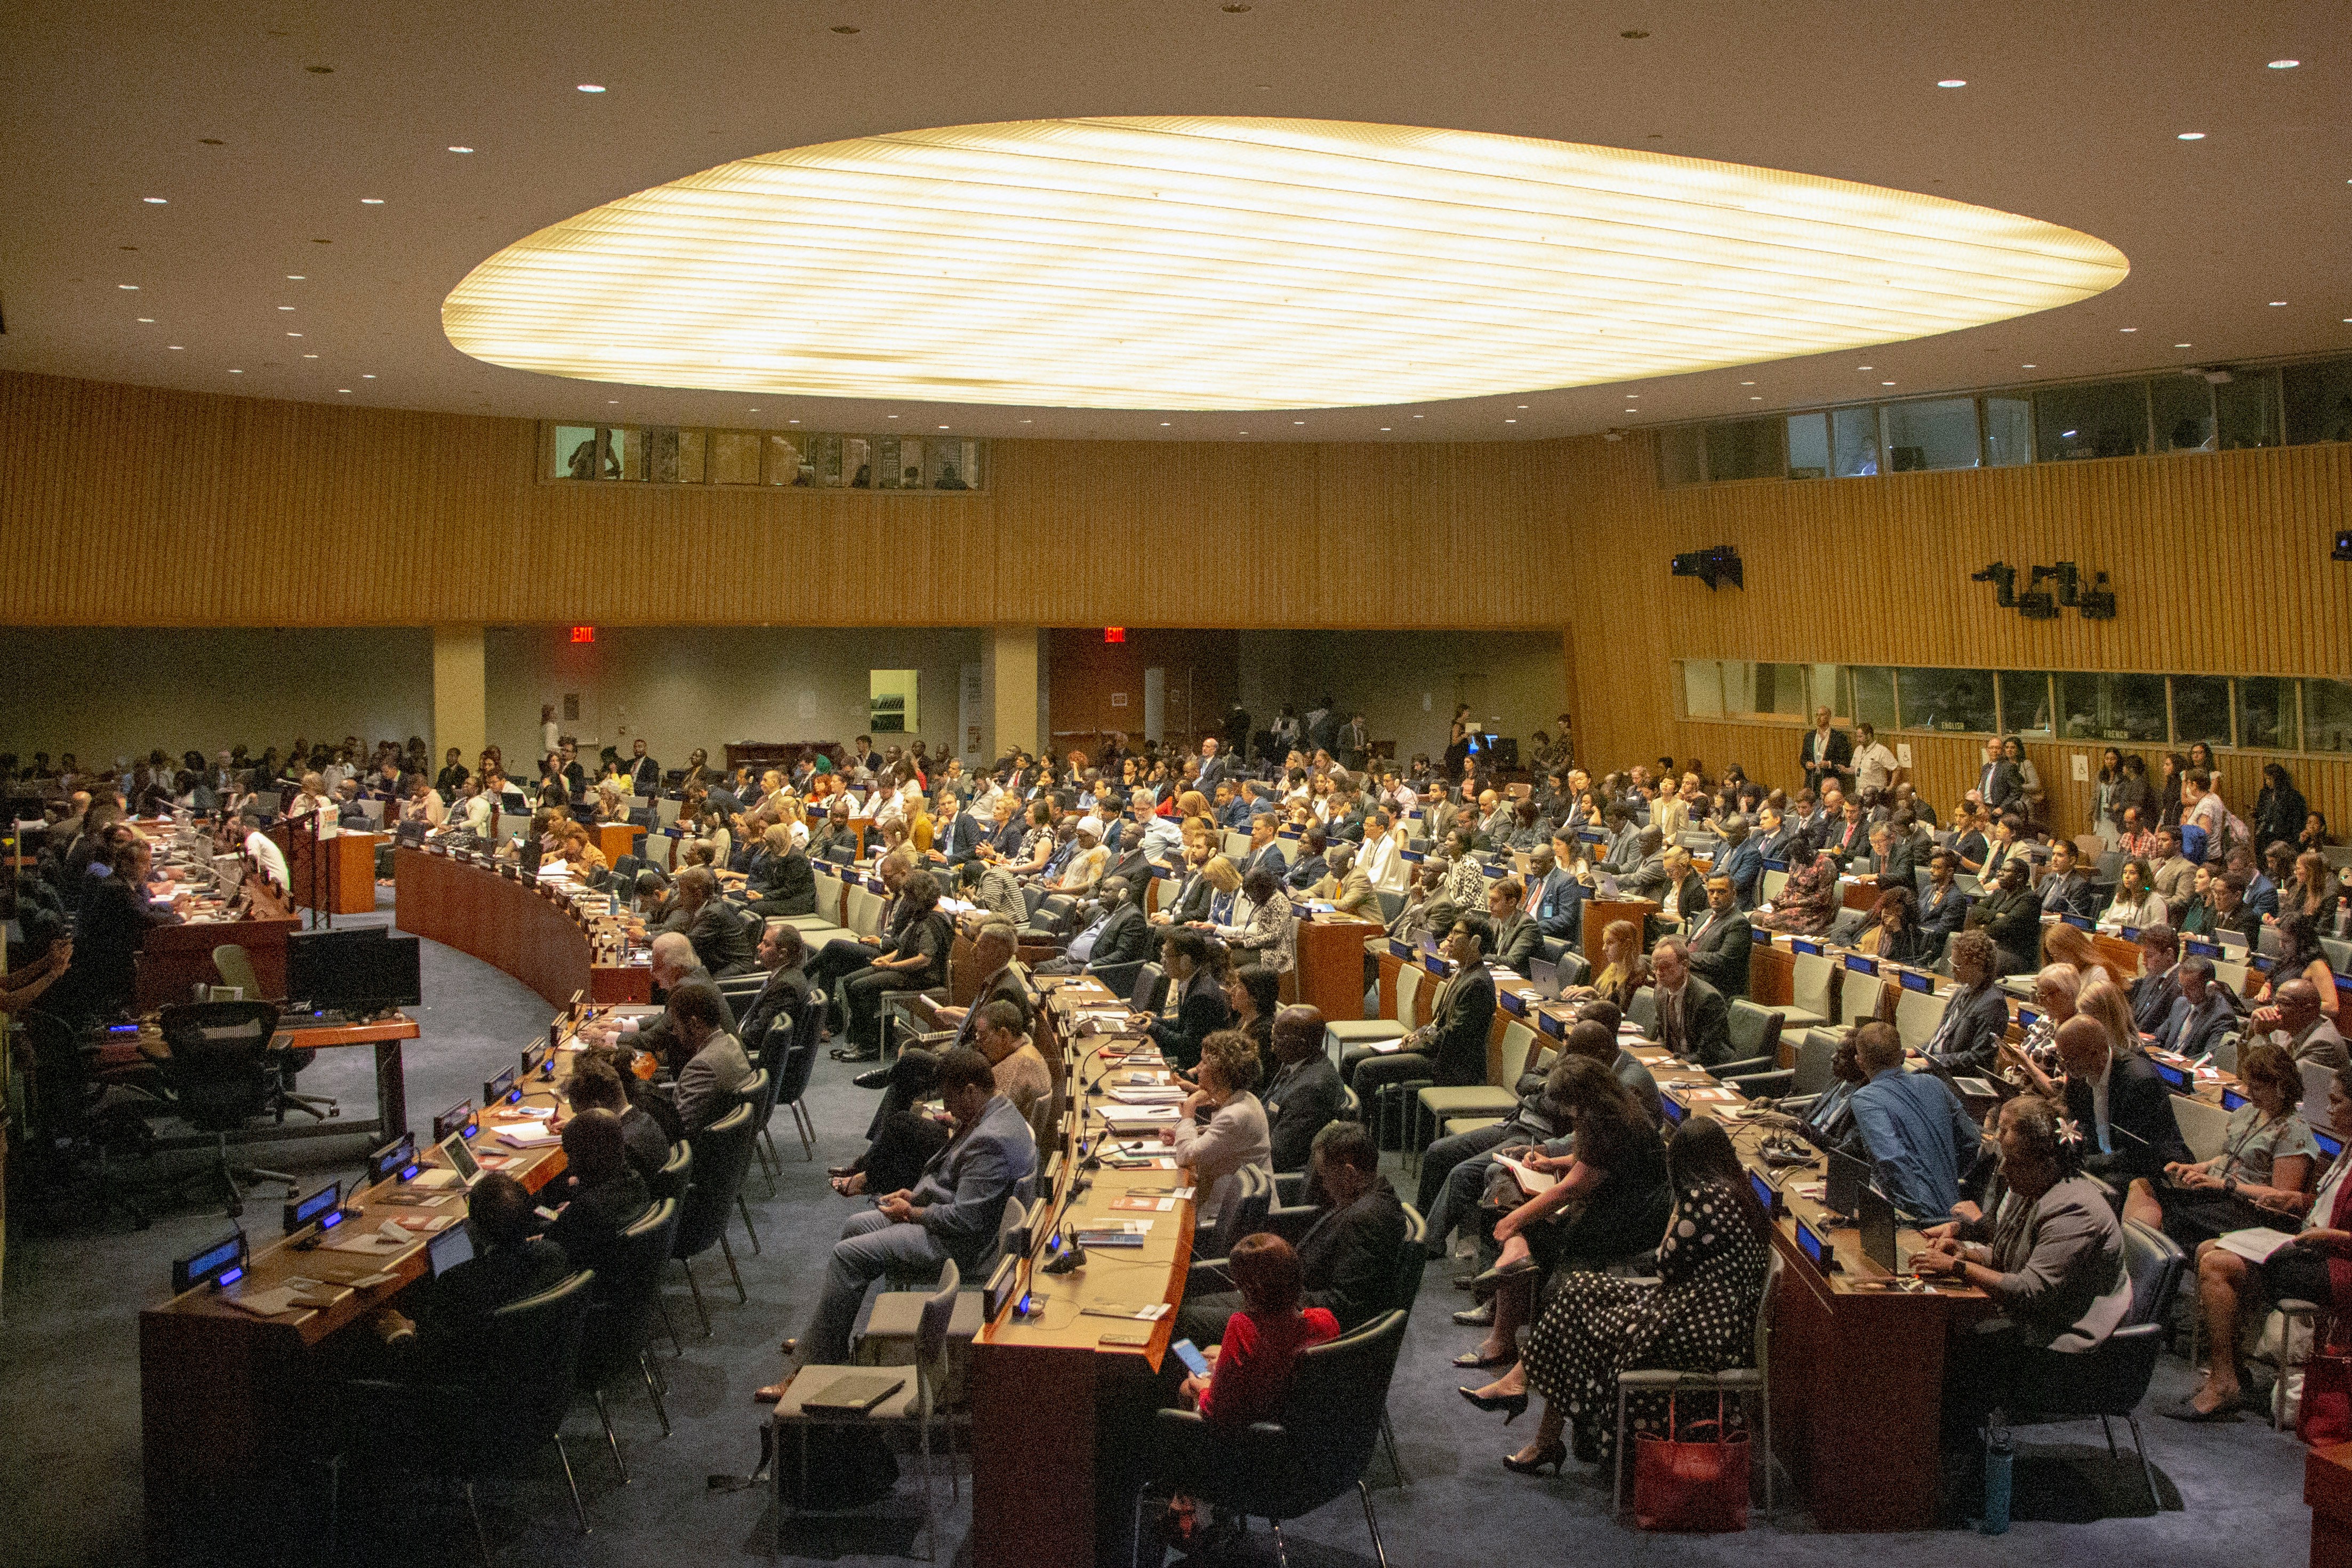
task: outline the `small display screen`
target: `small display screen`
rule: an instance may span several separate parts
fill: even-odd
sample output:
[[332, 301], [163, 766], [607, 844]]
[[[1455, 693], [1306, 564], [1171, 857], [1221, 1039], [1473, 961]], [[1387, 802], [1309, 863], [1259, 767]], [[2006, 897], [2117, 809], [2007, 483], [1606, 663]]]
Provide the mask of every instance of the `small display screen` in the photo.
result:
[[1778, 1195], [1770, 1181], [1763, 1173], [1751, 1171], [1748, 1176], [1749, 1182], [1756, 1196], [1768, 1213], [1772, 1213]]
[[477, 1125], [472, 1101], [461, 1101], [436, 1116], [433, 1125], [433, 1141], [437, 1145], [455, 1133], [463, 1133], [467, 1138], [472, 1136]]
[[339, 1205], [341, 1190], [341, 1182], [335, 1182], [290, 1207], [289, 1230], [298, 1228], [318, 1219], [322, 1215], [336, 1208]]
[[1932, 994], [1934, 988], [1932, 977], [1927, 974], [1906, 970], [1901, 973], [1899, 978], [1904, 988], [1916, 992]]
[[370, 1157], [369, 1167], [372, 1181], [379, 1182], [401, 1177], [415, 1162], [415, 1145], [413, 1134], [404, 1134], [402, 1138], [380, 1149]]
[[1869, 956], [1858, 954], [1850, 954], [1845, 956], [1844, 966], [1848, 970], [1867, 975], [1875, 975], [1877, 971], [1876, 960]]
[[1801, 1250], [1815, 1265], [1823, 1265], [1828, 1255], [1828, 1249], [1822, 1239], [1802, 1219], [1798, 1219], [1795, 1228], [1796, 1238]]
[[518, 1071], [514, 1068], [509, 1068], [484, 1082], [482, 1090], [482, 1103], [486, 1107], [503, 1102], [519, 1102], [522, 1096], [515, 1086]]

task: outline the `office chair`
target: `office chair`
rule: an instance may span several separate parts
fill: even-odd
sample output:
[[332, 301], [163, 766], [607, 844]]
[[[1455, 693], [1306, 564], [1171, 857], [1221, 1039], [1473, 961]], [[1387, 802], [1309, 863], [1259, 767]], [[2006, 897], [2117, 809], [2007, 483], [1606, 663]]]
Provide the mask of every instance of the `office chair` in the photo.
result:
[[[750, 1111], [751, 1117], [751, 1154], [754, 1160], [759, 1156], [758, 1134], [761, 1117], [772, 1103], [772, 1080], [765, 1068], [755, 1068], [753, 1074], [737, 1090], [737, 1108]], [[736, 1197], [736, 1207], [757, 1256], [761, 1250], [761, 1245], [739, 1183]]]
[[585, 1319], [577, 1365], [579, 1386], [590, 1392], [624, 1485], [629, 1480], [604, 1392], [613, 1378], [634, 1368], [642, 1379], [666, 1437], [672, 1432], [648, 1351], [654, 1320], [661, 1307], [660, 1273], [672, 1250], [681, 1210], [677, 1198], [663, 1198], [651, 1205], [640, 1218], [623, 1230]]
[[711, 1334], [710, 1322], [690, 1261], [715, 1244], [721, 1249], [741, 1301], [749, 1301], [725, 1234], [729, 1213], [740, 1198], [740, 1186], [751, 1158], [753, 1136], [752, 1110], [749, 1103], [740, 1105], [689, 1139], [693, 1149], [693, 1176], [688, 1189], [671, 1253], [685, 1270], [706, 1338]]
[[1196, 1411], [1166, 1409], [1156, 1412], [1152, 1478], [1136, 1495], [1134, 1528], [1139, 1540], [1144, 1496], [1150, 1491], [1181, 1491], [1235, 1514], [1267, 1518], [1274, 1532], [1277, 1563], [1288, 1563], [1281, 1521], [1309, 1514], [1353, 1487], [1360, 1498], [1381, 1568], [1388, 1563], [1363, 1472], [1379, 1440], [1381, 1416], [1405, 1331], [1405, 1313], [1392, 1310], [1340, 1338], [1300, 1351], [1278, 1418], [1229, 1431], [1213, 1427]]
[[826, 1011], [826, 996], [821, 988], [812, 988], [808, 1001], [795, 1021], [793, 1039], [780, 1071], [773, 1103], [786, 1106], [793, 1113], [796, 1132], [803, 1145], [804, 1158], [814, 1161], [814, 1124], [804, 1103], [804, 1094], [812, 1078], [819, 1050], [821, 1030]]
[[338, 1449], [330, 1459], [330, 1510], [327, 1559], [334, 1560], [342, 1469], [362, 1461], [456, 1478], [461, 1481], [485, 1568], [492, 1559], [475, 1494], [476, 1480], [486, 1476], [518, 1478], [542, 1445], [552, 1441], [561, 1458], [580, 1531], [591, 1531], [559, 1427], [574, 1395], [583, 1335], [592, 1305], [593, 1271], [582, 1270], [541, 1293], [491, 1312], [470, 1380], [440, 1385], [359, 1379], [348, 1382]]
[[[339, 1103], [333, 1097], [299, 1093], [294, 1088], [295, 1076], [313, 1063], [316, 1053], [313, 1050], [289, 1051], [282, 1054], [282, 1099], [285, 1106], [299, 1109], [320, 1120], [340, 1115]], [[246, 1001], [273, 1000], [266, 997], [248, 952], [242, 945], [226, 944], [214, 946], [211, 957], [225, 984], [240, 989]]]
[[293, 1175], [261, 1167], [233, 1165], [227, 1152], [227, 1137], [265, 1113], [283, 1117], [282, 1064], [269, 1049], [278, 1014], [274, 1005], [255, 1001], [184, 1004], [163, 1009], [159, 1024], [170, 1054], [160, 1068], [175, 1112], [197, 1131], [214, 1136], [217, 1154], [207, 1173], [217, 1176], [227, 1195], [226, 1212], [233, 1217], [242, 1213], [243, 1182], [276, 1181], [294, 1192], [299, 1182]]
[[1617, 1440], [1612, 1493], [1612, 1512], [1622, 1511], [1626, 1453], [1631, 1444], [1627, 1427], [1630, 1399], [1634, 1395], [1691, 1389], [1737, 1395], [1744, 1400], [1752, 1394], [1760, 1415], [1765, 1513], [1772, 1512], [1772, 1447], [1769, 1389], [1769, 1350], [1774, 1310], [1783, 1278], [1783, 1260], [1777, 1249], [1770, 1259], [1754, 1329], [1754, 1367], [1724, 1369], [1710, 1373], [1632, 1368], [1619, 1375], [1616, 1419]]

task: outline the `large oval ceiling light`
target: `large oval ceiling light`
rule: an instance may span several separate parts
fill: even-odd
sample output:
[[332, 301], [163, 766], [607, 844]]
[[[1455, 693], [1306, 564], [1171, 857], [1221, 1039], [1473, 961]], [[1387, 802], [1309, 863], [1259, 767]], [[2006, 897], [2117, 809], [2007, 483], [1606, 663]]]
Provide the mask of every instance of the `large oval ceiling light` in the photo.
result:
[[1890, 189], [1697, 159], [1489, 134], [1335, 121], [1172, 117], [1039, 120], [940, 128], [821, 144], [738, 161], [615, 201], [538, 232], [479, 264], [444, 301], [444, 330], [460, 350], [499, 365], [605, 382], [779, 393], [1088, 408], [1248, 410], [1412, 402], [1631, 380], [1916, 339], [2080, 301], [2123, 280], [2127, 259], [2098, 238], [2011, 214]]

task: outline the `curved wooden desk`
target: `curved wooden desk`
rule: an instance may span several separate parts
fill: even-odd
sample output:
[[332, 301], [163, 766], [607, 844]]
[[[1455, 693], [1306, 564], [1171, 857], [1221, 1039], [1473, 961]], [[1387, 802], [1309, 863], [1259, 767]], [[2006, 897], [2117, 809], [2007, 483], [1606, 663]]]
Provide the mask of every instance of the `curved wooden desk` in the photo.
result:
[[646, 967], [596, 965], [588, 934], [575, 924], [567, 907], [541, 891], [537, 884], [509, 878], [498, 870], [424, 850], [402, 848], [395, 852], [395, 922], [400, 930], [426, 937], [481, 959], [516, 978], [559, 1009], [582, 991], [598, 1004], [649, 1001], [651, 975]]

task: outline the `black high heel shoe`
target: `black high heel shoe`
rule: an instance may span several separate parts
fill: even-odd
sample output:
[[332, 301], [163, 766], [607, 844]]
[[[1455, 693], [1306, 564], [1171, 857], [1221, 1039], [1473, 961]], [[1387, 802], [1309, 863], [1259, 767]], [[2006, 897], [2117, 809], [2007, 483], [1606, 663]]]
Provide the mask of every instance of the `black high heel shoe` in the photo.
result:
[[1517, 1394], [1502, 1396], [1488, 1396], [1464, 1385], [1457, 1391], [1479, 1410], [1490, 1412], [1500, 1409], [1507, 1412], [1504, 1425], [1507, 1426], [1528, 1408], [1530, 1396], [1524, 1390]]
[[1568, 1450], [1564, 1442], [1556, 1438], [1542, 1448], [1530, 1458], [1523, 1460], [1516, 1455], [1506, 1455], [1502, 1461], [1505, 1468], [1516, 1473], [1526, 1475], [1540, 1474], [1548, 1469], [1552, 1476], [1557, 1477], [1568, 1458]]

